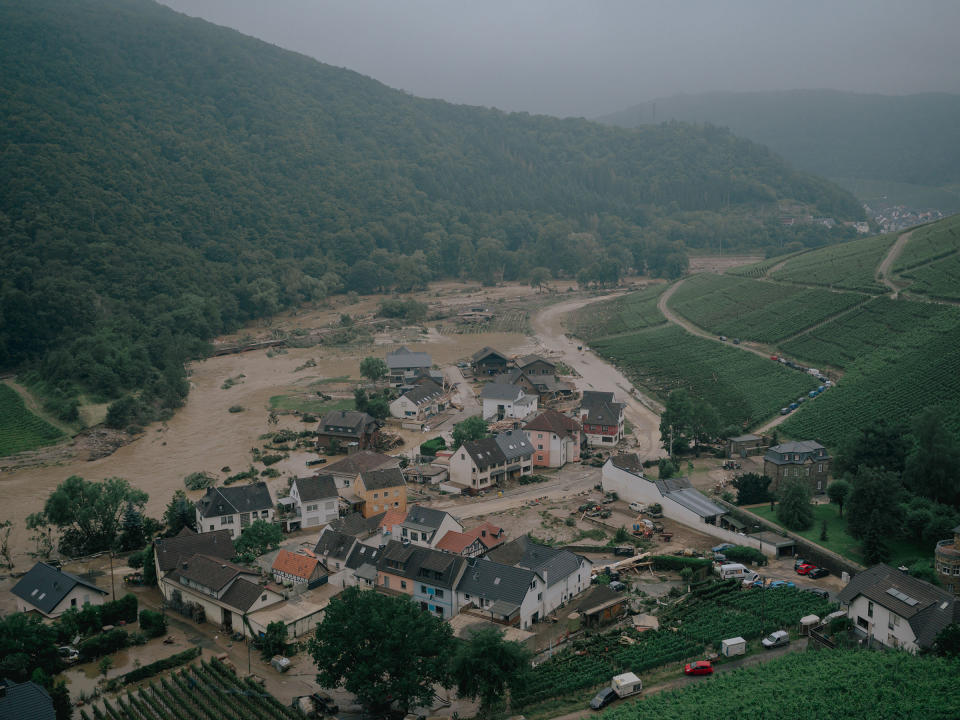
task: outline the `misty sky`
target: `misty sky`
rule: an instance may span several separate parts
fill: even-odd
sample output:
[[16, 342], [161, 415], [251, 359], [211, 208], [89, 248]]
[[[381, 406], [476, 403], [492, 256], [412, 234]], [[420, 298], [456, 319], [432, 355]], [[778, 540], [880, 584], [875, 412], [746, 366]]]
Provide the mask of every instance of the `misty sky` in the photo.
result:
[[960, 45], [955, 34], [960, 25], [960, 0], [945, 0], [616, 0], [162, 0], [167, 6], [339, 66], [346, 67], [418, 96], [517, 111], [595, 117], [652, 99], [681, 93], [818, 88], [897, 94], [934, 91], [960, 93]]

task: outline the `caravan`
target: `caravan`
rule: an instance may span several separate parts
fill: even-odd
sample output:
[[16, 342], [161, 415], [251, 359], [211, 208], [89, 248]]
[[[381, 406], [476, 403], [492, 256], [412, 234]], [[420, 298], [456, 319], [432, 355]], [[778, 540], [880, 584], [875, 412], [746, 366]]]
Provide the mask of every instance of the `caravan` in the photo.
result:
[[718, 572], [722, 580], [737, 578], [743, 580], [744, 584], [751, 584], [757, 581], [760, 577], [758, 573], [749, 569], [742, 564], [738, 563], [725, 564], [720, 566]]

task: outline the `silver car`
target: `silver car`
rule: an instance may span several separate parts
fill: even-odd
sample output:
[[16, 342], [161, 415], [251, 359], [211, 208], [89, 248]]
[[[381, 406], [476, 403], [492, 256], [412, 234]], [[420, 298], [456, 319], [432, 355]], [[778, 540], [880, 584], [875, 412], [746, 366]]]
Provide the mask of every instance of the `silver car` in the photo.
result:
[[790, 640], [788, 633], [782, 630], [779, 630], [772, 633], [761, 641], [764, 648], [771, 649], [789, 644]]

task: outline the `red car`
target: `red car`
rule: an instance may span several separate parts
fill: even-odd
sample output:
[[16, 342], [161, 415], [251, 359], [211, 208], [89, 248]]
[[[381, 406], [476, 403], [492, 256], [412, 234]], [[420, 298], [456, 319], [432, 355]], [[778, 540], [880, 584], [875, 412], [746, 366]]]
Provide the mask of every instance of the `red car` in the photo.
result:
[[684, 671], [686, 675], [708, 675], [713, 673], [713, 668], [710, 661], [694, 661], [696, 662], [686, 664]]
[[796, 572], [801, 575], [807, 575], [811, 570], [815, 569], [816, 565], [805, 563], [796, 568]]

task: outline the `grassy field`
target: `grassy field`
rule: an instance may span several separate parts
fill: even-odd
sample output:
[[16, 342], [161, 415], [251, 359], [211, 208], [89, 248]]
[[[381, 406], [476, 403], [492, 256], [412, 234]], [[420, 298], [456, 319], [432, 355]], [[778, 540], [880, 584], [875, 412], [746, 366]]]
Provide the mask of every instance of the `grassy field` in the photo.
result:
[[354, 399], [335, 399], [331, 401], [324, 400], [315, 395], [293, 394], [287, 395], [278, 395], [270, 397], [270, 409], [282, 412], [297, 412], [321, 415], [329, 411], [342, 410], [355, 410]]
[[587, 340], [634, 331], [663, 324], [667, 321], [657, 307], [659, 298], [668, 285], [664, 284], [656, 284], [639, 291], [609, 300], [591, 304], [583, 308], [574, 315], [572, 333]]
[[[840, 518], [837, 506], [832, 504], [813, 504], [814, 516], [814, 525], [808, 530], [795, 533], [832, 551], [858, 563], [864, 564], [864, 559], [860, 549], [859, 541], [850, 536], [847, 531], [845, 518]], [[930, 559], [931, 549], [924, 545], [917, 545], [901, 542], [892, 547], [892, 555], [889, 563], [895, 567], [904, 564], [909, 566], [918, 559]], [[769, 504], [747, 508], [752, 512], [773, 524], [778, 525], [775, 511], [771, 511]], [[825, 520], [827, 525], [828, 541], [820, 540], [821, 525]]]
[[800, 284], [826, 286], [877, 294], [884, 291], [885, 287], [877, 282], [875, 278], [877, 268], [896, 238], [896, 233], [858, 239], [818, 249], [789, 259], [784, 267], [771, 274], [771, 278]]
[[960, 661], [940, 658], [920, 657], [904, 652], [881, 653], [852, 650], [832, 650], [815, 652], [797, 652], [756, 665], [698, 680], [677, 689], [661, 692], [617, 705], [602, 714], [603, 720], [637, 720], [642, 717], [676, 720], [701, 720], [705, 718], [741, 717], [761, 719], [782, 718], [815, 718], [819, 720], [860, 720], [864, 718], [908, 720], [951, 720], [960, 716], [960, 693], [956, 692], [954, 680], [960, 670]]
[[7, 385], [0, 382], [0, 457], [49, 445], [64, 437], [61, 431], [28, 410], [19, 394]]
[[787, 369], [782, 365], [720, 343], [691, 335], [678, 327], [669, 325], [620, 336], [600, 339], [592, 343], [592, 347], [620, 367], [633, 382], [663, 400], [672, 389], [686, 387], [694, 396], [704, 398], [716, 409], [723, 427], [734, 425], [749, 427], [776, 414], [779, 409], [816, 386], [816, 382], [811, 376]]
[[902, 272], [945, 256], [960, 250], [960, 215], [956, 215], [935, 223], [915, 229], [895, 262], [893, 268], [894, 272]]
[[792, 336], [866, 300], [866, 296], [854, 293], [804, 288], [750, 279], [711, 274], [702, 274], [685, 279], [670, 299], [670, 307], [700, 327], [718, 334], [770, 343]]

